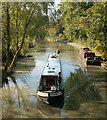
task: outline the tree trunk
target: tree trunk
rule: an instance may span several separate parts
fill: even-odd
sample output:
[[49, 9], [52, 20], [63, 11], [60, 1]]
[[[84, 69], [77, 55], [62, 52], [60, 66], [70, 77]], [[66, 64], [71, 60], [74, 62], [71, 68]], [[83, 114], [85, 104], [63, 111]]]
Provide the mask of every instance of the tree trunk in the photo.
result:
[[19, 31], [18, 27], [19, 29], [18, 22], [18, 2], [17, 5], [17, 14], [16, 25], [17, 33], [16, 31], [17, 37], [16, 36], [17, 44], [16, 42], [17, 46], [17, 52], [18, 50], [18, 42], [19, 44], [18, 35], [18, 29]]
[[9, 10], [9, 6], [7, 2], [7, 7], [6, 12], [7, 14], [6, 18], [7, 16], [6, 20], [7, 19], [6, 32], [7, 30], [7, 38], [6, 36], [7, 40], [7, 49], [6, 53], [7, 51], [6, 63], [5, 67], [5, 71], [7, 71], [7, 68], [9, 64], [9, 55], [10, 57], [9, 53], [10, 49], [9, 51], [10, 45], [10, 19]]
[[16, 52], [10, 65], [8, 68], [8, 71], [11, 72], [14, 65], [19, 54], [22, 48], [25, 38], [27, 26], [26, 25], [25, 29], [22, 42], [19, 48]]
[[8, 68], [8, 71], [11, 72], [14, 65], [19, 54], [21, 50], [24, 43], [24, 42], [26, 35], [27, 28], [29, 24], [31, 19], [34, 12], [34, 10], [31, 14], [31, 17], [30, 15], [29, 20], [27, 16], [25, 27], [22, 41], [20, 47], [17, 48], [19, 48], [16, 52], [10, 65]]

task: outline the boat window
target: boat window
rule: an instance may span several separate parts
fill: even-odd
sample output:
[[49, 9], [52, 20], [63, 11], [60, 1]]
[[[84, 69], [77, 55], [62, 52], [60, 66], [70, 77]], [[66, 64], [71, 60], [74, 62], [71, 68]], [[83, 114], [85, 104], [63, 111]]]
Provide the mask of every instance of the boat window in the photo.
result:
[[46, 86], [46, 77], [43, 77], [43, 82], [42, 80], [43, 86]]
[[57, 86], [57, 76], [44, 76], [42, 79], [42, 90], [51, 90], [51, 88], [53, 85]]
[[48, 76], [46, 82], [46, 83], [52, 85], [50, 86], [55, 85], [55, 77], [53, 76]]
[[51, 68], [54, 70], [56, 68]]
[[48, 73], [54, 73], [56, 71], [48, 71]]
[[85, 59], [87, 57], [94, 58], [95, 57], [95, 53], [85, 53]]

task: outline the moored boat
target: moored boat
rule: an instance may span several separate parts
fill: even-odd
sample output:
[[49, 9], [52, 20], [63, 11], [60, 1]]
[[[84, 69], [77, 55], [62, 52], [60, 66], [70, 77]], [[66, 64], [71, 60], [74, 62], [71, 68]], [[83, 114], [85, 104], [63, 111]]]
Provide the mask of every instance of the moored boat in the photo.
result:
[[107, 61], [103, 61], [105, 62], [101, 63], [101, 65], [107, 72]]
[[51, 54], [53, 53], [49, 54], [48, 58], [46, 62], [46, 64], [41, 75], [40, 83], [37, 91], [37, 99], [45, 103], [50, 104], [60, 101], [63, 97], [64, 93], [64, 90], [62, 77], [61, 64], [61, 60], [59, 58], [59, 54]]
[[95, 53], [93, 52], [88, 48], [81, 48], [79, 52], [80, 57], [84, 64], [87, 65], [101, 65], [101, 57], [99, 56], [95, 56]]

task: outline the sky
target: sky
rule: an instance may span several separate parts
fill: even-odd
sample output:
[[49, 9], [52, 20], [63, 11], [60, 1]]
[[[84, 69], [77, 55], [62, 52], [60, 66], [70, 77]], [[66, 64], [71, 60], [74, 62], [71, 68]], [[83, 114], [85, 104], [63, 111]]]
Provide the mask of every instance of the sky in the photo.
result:
[[55, 6], [57, 7], [58, 4], [60, 4], [60, 0], [55, 0]]

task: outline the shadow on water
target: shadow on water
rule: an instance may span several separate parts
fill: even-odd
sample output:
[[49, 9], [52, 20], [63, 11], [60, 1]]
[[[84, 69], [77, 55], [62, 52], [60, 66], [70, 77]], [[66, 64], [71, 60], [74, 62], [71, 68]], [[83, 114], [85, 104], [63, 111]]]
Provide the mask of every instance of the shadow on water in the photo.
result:
[[[57, 102], [49, 105], [38, 100], [37, 99], [38, 106], [42, 106], [41, 105], [44, 106], [48, 106], [58, 108], [62, 109], [62, 108], [64, 104], [64, 96], [63, 96], [60, 101]], [[40, 107], [42, 108], [44, 107]]]
[[47, 104], [40, 102], [42, 101], [37, 100], [37, 108], [38, 110], [41, 114], [43, 116], [46, 118], [49, 117], [49, 119], [51, 115], [51, 118], [58, 118], [56, 117], [60, 118], [61, 116], [61, 110], [63, 107], [64, 103], [64, 99], [62, 99], [59, 103], [55, 104], [57, 103], [51, 105], [47, 105]]
[[60, 100], [59, 98], [59, 101], [50, 105], [50, 106], [55, 107], [62, 109], [62, 108], [64, 104], [64, 96], [62, 96]]
[[79, 109], [81, 104], [84, 103], [92, 102], [94, 101], [98, 101], [102, 100], [102, 98], [99, 93], [99, 89], [98, 91], [95, 86], [92, 84], [91, 79], [84, 74], [83, 75], [83, 71], [80, 69], [78, 69], [74, 72], [76, 73], [72, 73], [71, 71], [69, 78], [66, 80], [65, 85], [65, 100], [64, 109], [67, 110], [77, 110]]

